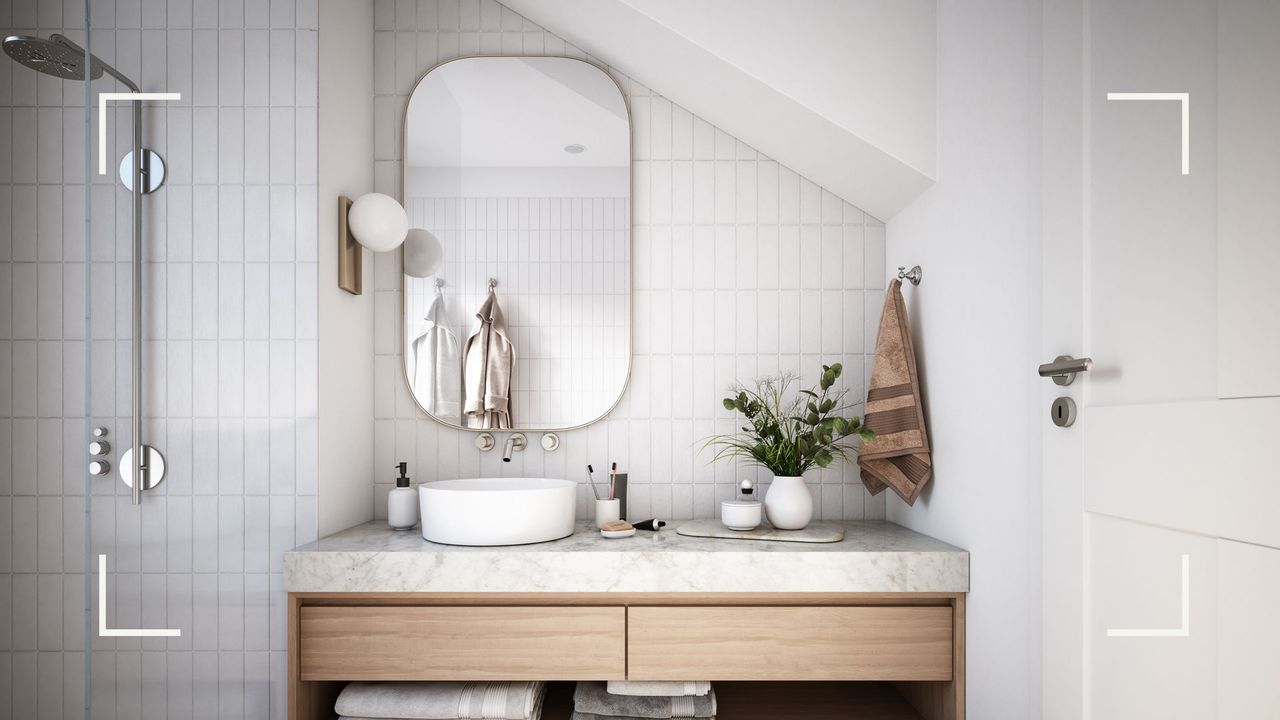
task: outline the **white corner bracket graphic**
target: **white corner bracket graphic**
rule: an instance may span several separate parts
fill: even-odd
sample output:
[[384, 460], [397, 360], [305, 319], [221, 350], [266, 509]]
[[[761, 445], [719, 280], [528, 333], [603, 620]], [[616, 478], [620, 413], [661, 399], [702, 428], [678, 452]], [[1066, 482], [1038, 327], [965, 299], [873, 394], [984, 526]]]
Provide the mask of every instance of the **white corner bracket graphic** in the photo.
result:
[[181, 633], [180, 629], [112, 629], [107, 627], [106, 596], [106, 554], [98, 554], [98, 633], [100, 637], [180, 637]]
[[1136, 100], [1155, 101], [1179, 101], [1181, 108], [1181, 173], [1189, 176], [1189, 93], [1131, 92], [1115, 92], [1107, 94], [1107, 99], [1117, 101], [1132, 101]]
[[1181, 625], [1177, 628], [1137, 629], [1107, 629], [1107, 637], [1190, 637], [1190, 610], [1189, 606], [1190, 584], [1189, 572], [1190, 556], [1184, 553], [1181, 557]]
[[106, 110], [107, 102], [111, 100], [119, 100], [142, 101], [148, 100], [161, 101], [172, 101], [181, 99], [180, 93], [99, 93], [99, 131], [98, 136], [99, 164], [98, 175], [107, 175], [106, 152]]

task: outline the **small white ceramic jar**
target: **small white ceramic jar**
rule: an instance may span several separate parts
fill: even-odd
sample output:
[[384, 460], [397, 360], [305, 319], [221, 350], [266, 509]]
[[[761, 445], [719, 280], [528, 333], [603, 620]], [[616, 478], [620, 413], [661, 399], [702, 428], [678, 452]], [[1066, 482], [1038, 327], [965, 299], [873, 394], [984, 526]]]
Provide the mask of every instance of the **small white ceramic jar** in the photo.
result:
[[740, 531], [752, 530], [760, 525], [762, 518], [762, 503], [754, 500], [726, 500], [721, 502], [721, 519], [724, 526], [731, 530]]

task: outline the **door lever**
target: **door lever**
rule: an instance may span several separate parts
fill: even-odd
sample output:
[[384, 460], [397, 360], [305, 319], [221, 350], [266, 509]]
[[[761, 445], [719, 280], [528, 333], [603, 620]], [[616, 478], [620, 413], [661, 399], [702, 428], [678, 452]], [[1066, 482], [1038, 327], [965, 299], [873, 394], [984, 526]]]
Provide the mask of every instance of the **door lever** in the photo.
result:
[[1074, 380], [1077, 373], [1090, 371], [1092, 364], [1091, 358], [1074, 358], [1069, 355], [1060, 355], [1052, 362], [1039, 365], [1038, 372], [1041, 377], [1051, 377], [1056, 384], [1063, 386], [1070, 385]]

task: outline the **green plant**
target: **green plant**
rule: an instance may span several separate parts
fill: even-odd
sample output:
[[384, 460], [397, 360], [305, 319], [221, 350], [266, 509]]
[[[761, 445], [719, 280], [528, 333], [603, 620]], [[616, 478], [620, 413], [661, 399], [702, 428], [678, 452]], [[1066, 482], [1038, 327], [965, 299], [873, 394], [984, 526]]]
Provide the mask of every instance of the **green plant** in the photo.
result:
[[855, 437], [867, 441], [875, 437], [858, 416], [844, 416], [853, 405], [844, 402], [848, 389], [832, 390], [843, 371], [840, 363], [824, 366], [818, 387], [814, 389], [803, 389], [790, 396], [790, 388], [797, 378], [794, 373], [781, 373], [756, 380], [754, 391], [736, 384], [734, 395], [723, 400], [725, 409], [741, 412], [750, 423], [741, 427], [742, 433], [712, 436], [703, 446], [718, 448], [713, 460], [738, 458], [763, 467], [780, 477], [800, 476], [813, 467], [827, 468], [837, 459], [848, 461], [856, 452], [852, 441]]

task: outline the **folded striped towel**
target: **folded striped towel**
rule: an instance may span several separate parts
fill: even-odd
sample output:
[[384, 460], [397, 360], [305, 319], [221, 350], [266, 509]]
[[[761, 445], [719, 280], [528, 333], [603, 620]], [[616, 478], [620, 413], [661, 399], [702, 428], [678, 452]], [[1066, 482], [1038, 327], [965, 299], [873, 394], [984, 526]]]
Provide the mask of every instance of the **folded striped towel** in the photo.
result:
[[352, 682], [343, 689], [335, 704], [335, 713], [348, 720], [536, 720], [540, 717], [546, 686], [544, 682]]
[[706, 695], [711, 689], [711, 683], [707, 681], [607, 681], [607, 692], [614, 695], [637, 696], [699, 696]]
[[578, 682], [573, 699], [575, 714], [579, 713], [607, 718], [639, 718], [653, 720], [666, 720], [674, 718], [693, 718], [706, 719], [716, 716], [716, 701], [713, 688], [704, 696], [631, 696], [609, 694], [604, 682]]

